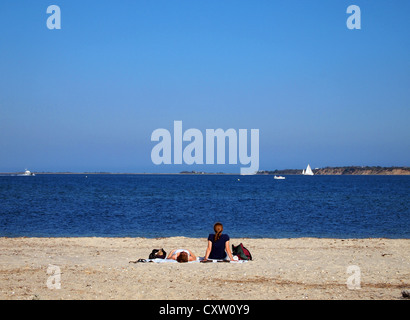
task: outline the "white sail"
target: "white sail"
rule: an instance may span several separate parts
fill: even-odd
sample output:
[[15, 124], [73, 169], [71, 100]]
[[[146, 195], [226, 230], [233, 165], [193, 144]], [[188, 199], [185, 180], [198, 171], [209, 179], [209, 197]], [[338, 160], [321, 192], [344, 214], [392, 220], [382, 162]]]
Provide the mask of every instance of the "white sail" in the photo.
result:
[[305, 170], [303, 168], [302, 175], [305, 175]]
[[305, 175], [314, 175], [314, 174], [309, 164], [308, 165], [304, 174]]

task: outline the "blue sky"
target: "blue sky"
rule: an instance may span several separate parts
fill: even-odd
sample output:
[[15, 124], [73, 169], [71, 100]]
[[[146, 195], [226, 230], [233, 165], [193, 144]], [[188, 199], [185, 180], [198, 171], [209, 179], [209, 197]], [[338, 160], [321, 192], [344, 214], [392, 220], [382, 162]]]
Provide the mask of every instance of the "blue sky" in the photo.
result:
[[[202, 166], [172, 165], [155, 166], [149, 157], [156, 142], [151, 142], [151, 133], [158, 128], [166, 128], [172, 132], [174, 120], [182, 120], [184, 129], [260, 129], [260, 170], [303, 168], [309, 163], [313, 167], [359, 165], [410, 166], [410, 2], [406, 0], [336, 1], [213, 0], [82, 1], [71, 0], [39, 1], [5, 0], [0, 3], [0, 172], [29, 170], [42, 171], [177, 172], [187, 170], [239, 172], [239, 166], [206, 165]], [[348, 30], [346, 8], [352, 4], [360, 6], [362, 30]], [[61, 30], [49, 30], [46, 26], [48, 15], [45, 10], [53, 3], [61, 8]]]

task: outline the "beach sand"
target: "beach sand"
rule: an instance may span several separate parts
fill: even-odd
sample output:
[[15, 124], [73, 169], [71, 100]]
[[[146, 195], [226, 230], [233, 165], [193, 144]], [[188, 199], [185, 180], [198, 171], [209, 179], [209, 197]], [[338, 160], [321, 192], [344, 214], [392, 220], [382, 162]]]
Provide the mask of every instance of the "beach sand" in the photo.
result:
[[[410, 289], [410, 239], [326, 239], [306, 238], [284, 239], [231, 239], [231, 244], [237, 245], [242, 242], [251, 252], [254, 260], [246, 263], [128, 263], [141, 258], [147, 259], [153, 248], [163, 248], [168, 252], [176, 248], [188, 248], [199, 256], [204, 256], [207, 239], [177, 237], [152, 239], [140, 238], [0, 238], [0, 300], [25, 299], [29, 300], [80, 299], [156, 299], [167, 300], [186, 299], [239, 300], [312, 299], [356, 299], [367, 300], [402, 299], [401, 291]], [[55, 288], [55, 282], [51, 281], [60, 270], [60, 289]], [[360, 269], [360, 282], [351, 282], [348, 277], [357, 276]], [[349, 266], [357, 266], [354, 273], [347, 273]], [[356, 285], [355, 289], [348, 287], [348, 283]]]

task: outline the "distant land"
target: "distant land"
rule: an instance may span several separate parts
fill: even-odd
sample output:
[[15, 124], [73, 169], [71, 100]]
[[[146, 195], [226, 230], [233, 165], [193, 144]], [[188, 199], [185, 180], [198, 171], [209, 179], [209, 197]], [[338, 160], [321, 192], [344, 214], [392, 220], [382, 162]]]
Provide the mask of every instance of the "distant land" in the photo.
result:
[[[391, 167], [369, 166], [347, 166], [345, 167], [330, 167], [311, 169], [315, 175], [410, 175], [410, 167]], [[257, 174], [264, 175], [262, 174], [285, 175], [302, 175], [302, 169], [284, 169], [286, 170], [262, 171], [258, 171]]]
[[[315, 175], [410, 175], [410, 167], [392, 167], [370, 166], [346, 166], [344, 167], [332, 167], [316, 168], [312, 170]], [[182, 171], [178, 173], [151, 173], [147, 172], [141, 173], [129, 173], [125, 172], [123, 173], [101, 172], [51, 172], [32, 172], [37, 175], [46, 174], [81, 174], [85, 175], [102, 174], [124, 174], [147, 175], [153, 174], [160, 175], [166, 175], [170, 174], [175, 175], [239, 175], [239, 173], [209, 172], [197, 171]], [[277, 170], [259, 170], [256, 175], [301, 175], [303, 169], [284, 169], [280, 170], [276, 169]], [[24, 172], [7, 172], [3, 173], [0, 173], [0, 175], [12, 175], [21, 174]]]

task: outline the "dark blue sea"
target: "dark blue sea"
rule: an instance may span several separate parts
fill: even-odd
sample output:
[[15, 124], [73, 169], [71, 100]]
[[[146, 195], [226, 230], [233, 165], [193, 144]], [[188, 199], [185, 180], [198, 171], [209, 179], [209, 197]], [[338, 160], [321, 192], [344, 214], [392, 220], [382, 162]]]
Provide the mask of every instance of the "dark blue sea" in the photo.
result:
[[285, 180], [274, 180], [273, 176], [199, 175], [123, 175], [83, 174], [57, 175], [38, 175], [34, 177], [0, 176], [0, 236], [15, 237], [60, 237], [93, 236], [116, 237], [168, 237], [172, 236], [207, 237], [213, 230], [213, 224], [218, 221], [224, 224], [224, 232], [233, 237], [260, 237], [279, 238], [302, 237], [361, 238], [375, 237], [396, 238], [410, 238], [410, 176], [287, 176]]

